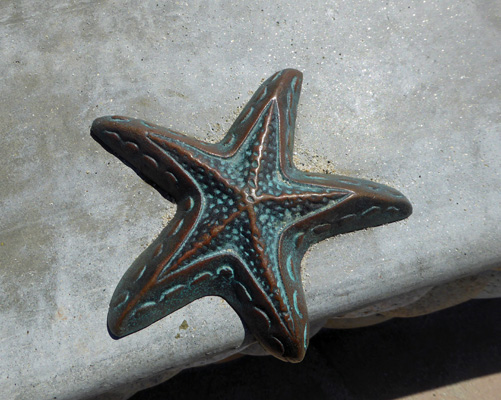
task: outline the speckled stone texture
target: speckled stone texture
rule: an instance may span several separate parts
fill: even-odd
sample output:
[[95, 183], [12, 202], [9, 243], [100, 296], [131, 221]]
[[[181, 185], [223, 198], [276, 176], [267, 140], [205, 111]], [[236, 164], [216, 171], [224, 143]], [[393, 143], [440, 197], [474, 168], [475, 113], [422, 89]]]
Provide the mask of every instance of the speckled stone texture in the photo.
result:
[[[102, 151], [89, 135], [90, 123], [100, 115], [122, 114], [147, 120], [214, 143], [222, 137], [258, 85], [272, 73], [286, 67], [299, 69], [305, 73], [296, 129], [295, 162], [300, 169], [366, 178], [395, 187], [409, 198], [415, 209], [408, 221], [348, 234], [319, 243], [303, 259], [303, 282], [312, 325], [320, 325], [329, 317], [359, 310], [386, 299], [476, 275], [500, 266], [501, 143], [500, 126], [500, 14], [497, 2], [414, 1], [266, 2], [152, 2], [84, 1], [76, 2], [5, 0], [0, 3], [1, 93], [0, 202], [2, 209], [0, 229], [0, 392], [5, 399], [79, 399], [95, 397], [120, 399], [192, 365], [208, 363], [233, 354], [252, 342], [234, 311], [218, 297], [208, 297], [195, 302], [134, 335], [115, 342], [105, 328], [110, 296], [122, 274], [174, 214], [175, 208], [119, 161]], [[486, 285], [485, 297], [498, 293], [496, 283]]]

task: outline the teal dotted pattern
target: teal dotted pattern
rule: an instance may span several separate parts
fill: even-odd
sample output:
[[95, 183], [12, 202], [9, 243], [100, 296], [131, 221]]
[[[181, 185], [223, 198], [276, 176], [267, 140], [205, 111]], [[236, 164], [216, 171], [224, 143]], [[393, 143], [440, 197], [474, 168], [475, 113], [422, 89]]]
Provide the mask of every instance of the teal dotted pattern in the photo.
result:
[[411, 213], [410, 203], [401, 193], [386, 186], [363, 180], [346, 177], [306, 173], [295, 169], [292, 160], [295, 118], [302, 76], [297, 70], [285, 70], [277, 73], [261, 85], [221, 142], [214, 145], [200, 142], [168, 129], [139, 120], [116, 116], [100, 118], [94, 122], [91, 133], [103, 146], [130, 166], [165, 197], [175, 201], [178, 206], [177, 214], [157, 238], [134, 262], [124, 275], [113, 295], [108, 316], [108, 326], [112, 334], [121, 337], [143, 328], [203, 296], [216, 295], [225, 298], [240, 315], [247, 327], [266, 350], [276, 357], [286, 361], [298, 362], [303, 358], [308, 342], [308, 314], [300, 274], [301, 259], [310, 245], [327, 237], [404, 218]]

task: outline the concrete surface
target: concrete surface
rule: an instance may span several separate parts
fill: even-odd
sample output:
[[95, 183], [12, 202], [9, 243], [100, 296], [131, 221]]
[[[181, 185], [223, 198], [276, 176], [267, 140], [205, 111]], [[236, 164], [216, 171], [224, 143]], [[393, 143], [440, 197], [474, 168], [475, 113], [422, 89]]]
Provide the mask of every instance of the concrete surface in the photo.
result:
[[[311, 321], [319, 327], [328, 317], [355, 311], [392, 297], [423, 290], [501, 266], [500, 238], [501, 160], [499, 59], [501, 19], [500, 2], [457, 2], [449, 0], [406, 1], [266, 2], [211, 2], [51, 1], [5, 0], [0, 3], [0, 86], [1, 90], [0, 207], [0, 394], [8, 399], [79, 399], [97, 397], [118, 400], [191, 366], [211, 362], [233, 354], [251, 342], [235, 312], [218, 297], [203, 298], [138, 333], [116, 342], [106, 332], [107, 307], [114, 287], [133, 260], [155, 237], [176, 209], [90, 138], [89, 127], [95, 117], [117, 113], [142, 118], [212, 142], [220, 139], [260, 82], [279, 69], [292, 66], [305, 72], [296, 133], [297, 167], [369, 178], [399, 189], [413, 202], [414, 214], [407, 221], [326, 240], [313, 248], [303, 261], [303, 278]], [[488, 291], [496, 294], [496, 283]]]

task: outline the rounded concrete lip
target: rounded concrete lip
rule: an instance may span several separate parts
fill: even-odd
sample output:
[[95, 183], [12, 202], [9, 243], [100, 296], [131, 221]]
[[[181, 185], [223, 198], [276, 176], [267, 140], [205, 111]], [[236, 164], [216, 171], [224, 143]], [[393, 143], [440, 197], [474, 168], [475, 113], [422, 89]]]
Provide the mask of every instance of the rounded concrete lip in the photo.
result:
[[303, 262], [303, 280], [312, 324], [330, 315], [356, 310], [383, 299], [499, 266], [501, 179], [498, 78], [499, 34], [493, 6], [479, 2], [458, 5], [452, 1], [381, 5], [358, 1], [332, 8], [318, 1], [305, 6], [281, 2], [226, 6], [202, 3], [116, 8], [112, 3], [68, 5], [24, 0], [3, 4], [0, 31], [2, 46], [2, 131], [0, 193], [1, 212], [0, 251], [0, 390], [5, 398], [83, 398], [110, 391], [120, 392], [119, 387], [160, 373], [223, 358], [247, 344], [242, 323], [228, 305], [217, 297], [203, 298], [142, 331], [115, 342], [107, 332], [106, 317], [112, 292], [124, 271], [160, 231], [176, 209], [88, 136], [91, 122], [101, 115], [131, 115], [214, 143], [221, 138], [257, 86], [273, 72], [291, 66], [304, 72], [304, 80], [295, 137], [295, 163], [300, 169], [366, 178], [397, 188], [411, 200], [415, 213], [406, 221], [328, 239], [312, 248]]

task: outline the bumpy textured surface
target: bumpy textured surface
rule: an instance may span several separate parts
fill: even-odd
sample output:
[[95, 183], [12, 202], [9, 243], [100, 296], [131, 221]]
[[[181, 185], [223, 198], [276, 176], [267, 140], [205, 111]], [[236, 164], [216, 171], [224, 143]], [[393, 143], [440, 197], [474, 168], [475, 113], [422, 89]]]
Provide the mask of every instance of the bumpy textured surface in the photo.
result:
[[237, 312], [260, 343], [271, 354], [285, 361], [297, 362], [303, 359], [308, 344], [308, 318], [300, 274], [301, 259], [310, 245], [333, 235], [403, 219], [411, 214], [411, 205], [401, 193], [387, 186], [342, 176], [305, 173], [294, 168], [292, 157], [294, 124], [303, 75], [299, 71], [288, 69], [276, 73], [261, 85], [221, 142], [216, 144], [207, 144], [144, 121], [115, 116], [98, 118], [91, 128], [91, 135], [109, 151], [124, 161], [163, 195], [179, 204], [176, 215], [155, 241], [138, 257], [121, 280], [112, 298], [107, 323], [112, 334], [121, 337], [142, 329], [200, 297], [215, 295], [225, 298]]
[[[111, 338], [105, 323], [112, 294], [125, 271], [172, 218], [177, 208], [88, 136], [92, 121], [100, 116], [120, 114], [148, 120], [205, 141], [219, 142], [259, 85], [273, 72], [292, 66], [305, 72], [295, 129], [294, 160], [298, 169], [372, 179], [399, 189], [413, 202], [413, 216], [400, 222], [340, 235], [311, 246], [302, 261], [301, 271], [311, 332], [327, 318], [358, 310], [396, 296], [481, 273], [501, 264], [501, 176], [500, 93], [501, 23], [498, 2], [438, 0], [372, 1], [274, 1], [232, 2], [199, 0], [162, 2], [105, 1], [0, 0], [0, 27], [2, 94], [2, 132], [0, 188], [0, 398], [5, 399], [89, 399], [123, 400], [126, 394], [168, 378], [175, 371], [220, 360], [244, 349], [253, 339], [227, 301], [211, 296], [201, 298], [142, 330], [117, 341]], [[322, 398], [313, 388], [332, 387], [332, 370], [314, 362], [314, 375], [287, 374], [288, 380], [269, 379], [278, 392]], [[368, 365], [365, 353], [358, 359], [346, 353], [353, 366], [374, 372], [391, 351], [376, 340], [364, 341], [353, 334], [354, 343], [381, 350]], [[266, 371], [259, 367], [229, 389], [242, 399], [251, 381], [261, 384]], [[287, 385], [301, 375], [315, 384], [306, 388]], [[492, 348], [484, 345], [476, 358], [492, 361]], [[345, 346], [337, 340], [332, 343], [333, 360]], [[461, 328], [459, 323], [444, 336], [446, 345]], [[487, 370], [478, 364], [469, 377], [476, 378]], [[490, 325], [473, 325], [482, 345], [481, 332]], [[442, 347], [433, 334], [431, 353]], [[407, 362], [392, 358], [398, 372]], [[487, 295], [501, 296], [492, 284]], [[391, 387], [383, 375], [378, 383]], [[417, 346], [415, 355], [428, 352]], [[185, 319], [189, 329], [179, 329]]]

